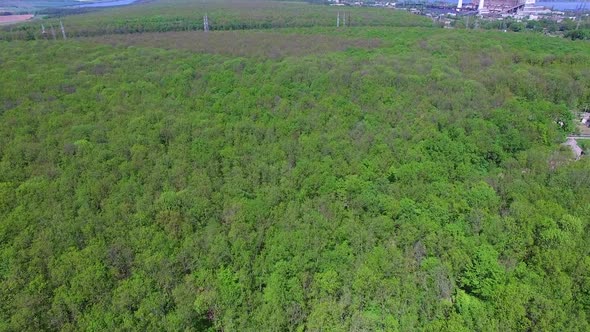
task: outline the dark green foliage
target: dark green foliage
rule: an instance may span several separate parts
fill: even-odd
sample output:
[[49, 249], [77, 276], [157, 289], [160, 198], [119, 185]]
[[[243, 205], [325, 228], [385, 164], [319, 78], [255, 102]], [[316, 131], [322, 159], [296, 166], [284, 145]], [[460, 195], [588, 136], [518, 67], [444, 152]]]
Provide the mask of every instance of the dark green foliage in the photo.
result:
[[590, 29], [581, 29], [579, 30], [575, 29], [577, 30], [572, 30], [565, 33], [564, 36], [573, 40], [578, 40], [576, 39], [585, 40], [590, 40]]
[[337, 35], [341, 38], [380, 40], [372, 49], [352, 47], [302, 56], [237, 57], [160, 48], [158, 44], [120, 47], [73, 40], [0, 42], [0, 331], [77, 330], [264, 331], [274, 330], [451, 331], [582, 331], [590, 329], [590, 278], [589, 234], [590, 168], [588, 159], [573, 162], [570, 151], [559, 147], [573, 124], [570, 111], [590, 102], [590, 44], [526, 34], [384, 27], [377, 28], [285, 30], [284, 37], [296, 41], [299, 34]]

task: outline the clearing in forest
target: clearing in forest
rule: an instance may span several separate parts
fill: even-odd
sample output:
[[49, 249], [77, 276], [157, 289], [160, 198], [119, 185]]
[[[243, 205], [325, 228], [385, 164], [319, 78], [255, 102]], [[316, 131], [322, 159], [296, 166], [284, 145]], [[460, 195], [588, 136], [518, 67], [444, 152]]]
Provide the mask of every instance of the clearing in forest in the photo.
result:
[[299, 56], [345, 50], [351, 48], [364, 48], [369, 49], [379, 47], [380, 41], [376, 39], [356, 39], [315, 34], [316, 35], [288, 34], [271, 32], [231, 31], [219, 31], [205, 32], [186, 31], [182, 32], [149, 33], [120, 35], [109, 35], [84, 39], [96, 43], [105, 43], [113, 45], [157, 47], [167, 49], [180, 49], [203, 53], [209, 53], [236, 56], [257, 56], [273, 58], [281, 58], [287, 56]]

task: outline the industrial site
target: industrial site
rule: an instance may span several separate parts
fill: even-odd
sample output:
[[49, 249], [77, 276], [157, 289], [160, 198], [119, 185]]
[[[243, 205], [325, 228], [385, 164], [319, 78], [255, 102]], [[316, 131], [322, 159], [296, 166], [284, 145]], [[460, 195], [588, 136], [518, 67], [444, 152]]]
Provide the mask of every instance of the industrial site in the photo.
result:
[[575, 8], [568, 10], [557, 10], [536, 4], [536, 0], [474, 0], [467, 2], [460, 0], [456, 2], [436, 1], [404, 0], [396, 2], [388, 1], [376, 1], [370, 2], [338, 0], [330, 0], [331, 5], [344, 7], [351, 6], [387, 8], [407, 10], [415, 14], [429, 16], [443, 15], [460, 16], [476, 16], [486, 19], [494, 19], [513, 18], [519, 20], [531, 20], [550, 19], [558, 22], [566, 18], [574, 20], [580, 20], [587, 19], [589, 10], [586, 1], [575, 3]]

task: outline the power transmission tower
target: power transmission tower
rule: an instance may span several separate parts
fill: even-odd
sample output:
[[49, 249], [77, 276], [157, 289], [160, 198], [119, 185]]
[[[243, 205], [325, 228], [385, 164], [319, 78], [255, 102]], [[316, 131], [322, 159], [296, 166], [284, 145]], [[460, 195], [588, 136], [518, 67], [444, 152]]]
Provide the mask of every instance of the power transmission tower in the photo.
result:
[[63, 23], [60, 19], [60, 26], [63, 38], [65, 40], [67, 39]]
[[343, 15], [343, 26], [346, 27], [346, 11]]
[[576, 30], [578, 30], [582, 19], [582, 15], [585, 9], [586, 5], [586, 0], [584, 0], [579, 6], [578, 10], [577, 21]]
[[207, 32], [209, 31], [209, 25], [208, 16], [207, 13], [204, 17], [203, 21], [204, 27], [204, 31]]
[[337, 25], [336, 23], [337, 29], [340, 25], [340, 12], [338, 12], [337, 15]]
[[57, 39], [55, 30], [53, 26], [51, 25], [50, 24], [50, 29], [54, 40], [56, 40]]
[[46, 39], [47, 37], [47, 33], [45, 28], [43, 24], [41, 24], [41, 32], [42, 36]]

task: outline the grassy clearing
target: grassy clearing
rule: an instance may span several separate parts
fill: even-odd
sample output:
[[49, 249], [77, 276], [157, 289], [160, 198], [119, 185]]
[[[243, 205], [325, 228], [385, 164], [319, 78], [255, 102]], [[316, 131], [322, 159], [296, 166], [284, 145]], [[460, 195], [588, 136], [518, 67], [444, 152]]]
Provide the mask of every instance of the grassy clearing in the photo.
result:
[[336, 36], [322, 35], [281, 34], [281, 33], [258, 31], [254, 32], [246, 31], [216, 31], [207, 33], [198, 31], [184, 32], [149, 33], [126, 35], [112, 35], [95, 37], [83, 39], [94, 43], [103, 43], [120, 46], [143, 46], [170, 49], [180, 49], [194, 52], [219, 54], [233, 56], [243, 56], [266, 57], [275, 59], [290, 56], [300, 56], [346, 50], [350, 48], [360, 48], [371, 49], [379, 46], [381, 42], [377, 39], [355, 39]]

